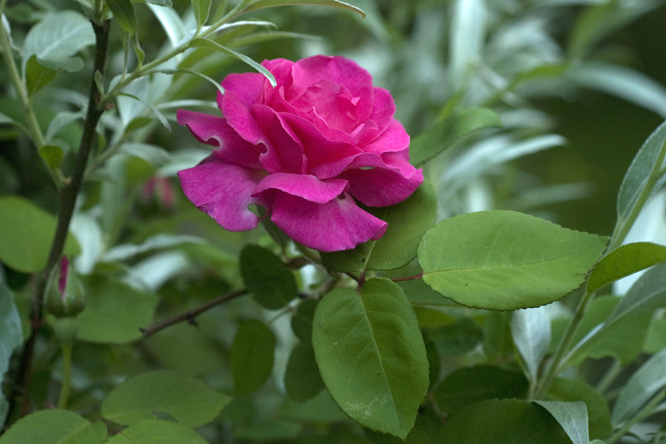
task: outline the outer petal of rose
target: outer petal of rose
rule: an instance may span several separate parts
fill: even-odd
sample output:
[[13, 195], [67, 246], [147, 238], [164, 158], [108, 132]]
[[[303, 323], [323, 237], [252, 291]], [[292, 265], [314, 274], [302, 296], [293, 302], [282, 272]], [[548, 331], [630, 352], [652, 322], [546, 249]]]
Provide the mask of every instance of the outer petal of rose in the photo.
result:
[[252, 114], [258, 123], [263, 135], [261, 141], [267, 146], [267, 152], [260, 154], [260, 162], [265, 169], [272, 173], [277, 172], [302, 173], [305, 171], [306, 161], [303, 148], [298, 137], [294, 134], [289, 125], [283, 122], [280, 115], [276, 114], [273, 110], [264, 105], [254, 105], [252, 109]]
[[349, 193], [364, 204], [373, 207], [381, 207], [393, 205], [403, 201], [409, 197], [423, 182], [423, 175], [422, 170], [415, 170], [411, 177], [404, 177], [397, 171], [388, 169], [376, 168], [364, 170], [362, 169], [355, 169], [346, 171], [338, 177], [349, 180]]
[[263, 134], [258, 124], [252, 115], [251, 109], [254, 104], [260, 103], [263, 93], [264, 83], [268, 81], [263, 75], [256, 73], [245, 73], [241, 74], [230, 74], [223, 80], [222, 85], [225, 90], [225, 94], [220, 98], [218, 95], [218, 105], [227, 119], [228, 124], [244, 139], [253, 144], [258, 144], [262, 139]]
[[264, 178], [254, 189], [253, 196], [257, 196], [263, 192], [270, 190], [278, 190], [291, 195], [300, 197], [309, 201], [317, 203], [326, 203], [336, 198], [344, 192], [347, 188], [348, 184], [346, 180], [338, 179], [330, 179], [322, 181], [314, 176], [305, 174], [274, 173]]
[[337, 198], [321, 205], [286, 193], [277, 192], [274, 200], [271, 219], [279, 227], [292, 239], [310, 248], [326, 252], [345, 250], [353, 248], [357, 245], [371, 239], [375, 240], [380, 238], [385, 232], [388, 224], [359, 208], [350, 195], [346, 194], [344, 199]]
[[394, 152], [403, 150], [409, 146], [410, 138], [401, 123], [394, 118], [387, 126], [384, 132], [371, 142], [360, 147], [365, 151], [376, 153]]
[[227, 123], [225, 118], [186, 110], [180, 109], [177, 112], [177, 120], [180, 125], [186, 125], [197, 139], [202, 142], [210, 145], [222, 147], [214, 152], [215, 156], [222, 161], [250, 168], [259, 168], [259, 154], [256, 147], [240, 137]]
[[212, 156], [205, 162], [194, 167], [178, 172], [182, 188], [187, 198], [202, 211], [213, 217], [218, 224], [230, 231], [243, 231], [255, 228], [258, 223], [258, 217], [247, 208], [249, 204], [260, 202], [251, 196], [252, 191], [263, 175], [260, 171], [243, 168], [235, 165], [221, 162]]

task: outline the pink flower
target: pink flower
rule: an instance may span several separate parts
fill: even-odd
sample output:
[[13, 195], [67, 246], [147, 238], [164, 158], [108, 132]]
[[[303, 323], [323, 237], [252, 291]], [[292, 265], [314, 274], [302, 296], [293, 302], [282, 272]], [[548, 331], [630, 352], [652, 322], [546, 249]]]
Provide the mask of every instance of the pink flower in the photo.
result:
[[296, 62], [280, 59], [263, 61], [262, 65], [274, 75], [277, 85], [274, 89], [264, 76], [257, 73], [231, 74], [221, 82], [226, 94], [218, 94], [217, 102], [225, 118], [184, 110], [177, 111], [178, 124], [187, 126], [200, 141], [218, 147], [200, 165], [178, 172], [184, 193], [197, 207], [211, 216], [224, 228], [231, 231], [250, 230], [258, 225], [258, 217], [247, 208], [252, 204], [264, 206], [271, 220], [294, 240], [308, 247], [325, 252], [350, 249], [363, 242], [380, 239], [388, 224], [357, 206], [357, 201], [369, 207], [382, 207], [396, 204], [408, 198], [423, 181], [423, 174], [409, 163], [409, 137], [401, 124], [394, 118], [395, 106], [389, 91], [372, 86], [372, 76], [354, 62], [342, 57], [313, 56]]

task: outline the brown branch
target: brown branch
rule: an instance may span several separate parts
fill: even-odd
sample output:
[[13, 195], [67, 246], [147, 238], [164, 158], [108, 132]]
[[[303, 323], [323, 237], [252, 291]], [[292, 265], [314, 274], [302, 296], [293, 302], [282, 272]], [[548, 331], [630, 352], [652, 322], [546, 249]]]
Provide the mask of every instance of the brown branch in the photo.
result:
[[223, 303], [247, 293], [247, 289], [242, 289], [229, 292], [217, 297], [198, 307], [169, 319], [154, 324], [146, 328], [141, 330], [144, 339], [168, 327], [181, 322], [186, 321], [192, 325], [197, 326], [195, 317], [212, 308]]

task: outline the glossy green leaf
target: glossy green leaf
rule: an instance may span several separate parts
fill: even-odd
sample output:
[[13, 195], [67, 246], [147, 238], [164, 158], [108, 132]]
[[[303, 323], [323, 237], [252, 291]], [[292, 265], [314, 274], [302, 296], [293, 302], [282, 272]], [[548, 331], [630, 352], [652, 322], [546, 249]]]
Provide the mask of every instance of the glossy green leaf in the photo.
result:
[[248, 320], [239, 325], [231, 350], [231, 365], [234, 382], [234, 391], [239, 395], [247, 394], [261, 387], [271, 374], [273, 368], [275, 340], [272, 332], [265, 324], [258, 320]]
[[256, 301], [265, 308], [272, 309], [278, 309], [283, 307], [297, 296], [297, 285], [293, 273], [287, 269], [280, 259], [267, 249], [254, 245], [248, 245], [243, 248], [240, 257], [240, 270], [243, 281], [248, 291], [253, 294]]
[[459, 303], [470, 307], [501, 310], [507, 310], [540, 306], [555, 301], [579, 287], [585, 280], [587, 274], [603, 251], [607, 239], [601, 236], [569, 230], [552, 223], [525, 214], [509, 211], [487, 211], [452, 217], [439, 223], [426, 233], [419, 246], [418, 259], [424, 271], [423, 280], [439, 293]]
[[192, 4], [195, 17], [198, 26], [200, 27], [204, 25], [208, 17], [210, 11], [211, 5], [211, 0], [192, 0]]
[[374, 278], [365, 282], [360, 292], [342, 288], [327, 293], [318, 305], [315, 313], [312, 337], [316, 360], [323, 380], [330, 394], [344, 412], [363, 426], [404, 439], [413, 426], [419, 406], [428, 389], [429, 379], [427, 356], [417, 319], [405, 295], [397, 285], [384, 278]]
[[31, 414], [19, 420], [0, 437], [0, 444], [30, 444], [34, 443], [65, 444], [101, 444], [105, 442], [107, 435], [107, 430], [103, 423], [99, 422], [92, 423], [86, 419], [71, 411], [55, 409], [46, 409]]
[[193, 428], [201, 426], [214, 420], [220, 412], [222, 408], [231, 402], [231, 398], [218, 392], [209, 386], [198, 380], [169, 370], [159, 370], [138, 375], [128, 379], [113, 389], [102, 403], [101, 414], [105, 419], [121, 425], [129, 425], [149, 420], [157, 419], [155, 412], [165, 412], [183, 426]]
[[507, 370], [493, 366], [480, 365], [458, 369], [446, 377], [435, 390], [434, 397], [440, 410], [445, 413], [451, 415], [471, 405], [485, 400], [496, 399], [522, 398], [527, 394], [528, 383], [523, 374], [519, 372]]
[[528, 376], [532, 381], [536, 381], [541, 362], [547, 353], [551, 338], [551, 331], [550, 320], [547, 314], [542, 310], [538, 308], [519, 310], [514, 312], [511, 325], [513, 339], [514, 343], [520, 354], [527, 369]]
[[497, 128], [502, 126], [501, 120], [497, 114], [489, 109], [485, 108], [466, 108], [454, 112], [449, 116], [444, 119], [437, 122], [411, 141], [410, 146], [410, 159], [413, 165], [419, 166], [452, 145], [461, 138], [473, 132], [487, 128]]
[[202, 47], [214, 50], [229, 55], [249, 65], [267, 78], [273, 87], [277, 85], [276, 81], [272, 73], [264, 67], [247, 56], [243, 54], [239, 53], [210, 40], [200, 38], [196, 38], [190, 41], [190, 46], [195, 47]]
[[612, 432], [612, 428], [610, 420], [610, 411], [606, 399], [593, 387], [580, 380], [559, 378], [554, 381], [548, 393], [549, 399], [571, 402], [580, 401], [586, 403], [589, 428], [589, 434], [591, 439], [601, 439], [608, 438]]
[[116, 344], [132, 342], [142, 337], [140, 329], [148, 326], [153, 318], [153, 314], [158, 301], [157, 296], [152, 293], [141, 291], [122, 282], [99, 276], [93, 276], [85, 281], [85, 287], [87, 296], [85, 309], [78, 315], [79, 323], [78, 339], [90, 342]]
[[555, 418], [574, 444], [588, 444], [590, 440], [589, 436], [587, 408], [584, 402], [580, 401], [571, 402], [551, 401], [534, 401], [544, 408]]
[[136, 31], [136, 19], [133, 6], [130, 0], [106, 0], [106, 3], [113, 14], [118, 23], [125, 32], [129, 34], [134, 34]]
[[639, 242], [623, 245], [603, 257], [592, 271], [589, 277], [587, 288], [587, 293], [592, 293], [617, 280], [660, 263], [666, 262], [666, 247], [661, 245], [645, 242]]
[[511, 330], [511, 324], [512, 312], [491, 311], [486, 314], [483, 324], [483, 341], [482, 345], [484, 353], [488, 358], [490, 362], [502, 362], [505, 357], [513, 355], [514, 351], [514, 347]]
[[64, 153], [61, 147], [53, 145], [44, 145], [39, 148], [39, 153], [51, 170], [56, 170], [59, 168], [62, 161], [64, 157]]
[[207, 444], [206, 440], [193, 430], [176, 423], [170, 421], [158, 420], [144, 420], [135, 423], [111, 437], [105, 444], [161, 444], [170, 443]]
[[350, 250], [328, 253], [321, 253], [322, 259], [326, 265], [343, 272], [353, 272], [365, 270], [383, 270], [399, 268], [414, 259], [421, 238], [432, 225], [435, 219], [437, 211], [437, 202], [435, 190], [430, 183], [425, 182], [406, 200], [396, 205], [380, 208], [372, 208], [367, 211], [388, 223], [387, 232], [378, 241], [369, 241]]
[[26, 37], [23, 48], [23, 67], [25, 71], [27, 63], [33, 55], [37, 55], [37, 60], [42, 64], [51, 68], [57, 68], [74, 71], [83, 67], [81, 59], [71, 57], [88, 46], [95, 44], [95, 37], [90, 21], [81, 14], [72, 10], [65, 10], [44, 15], [44, 19], [31, 28]]
[[286, 369], [284, 383], [288, 395], [291, 399], [299, 402], [303, 402], [313, 398], [324, 388], [324, 384], [321, 378], [312, 347], [310, 343], [299, 342], [292, 350]]
[[[0, 232], [5, 234], [0, 237], [0, 261], [15, 270], [25, 273], [35, 273], [40, 271], [45, 267], [56, 227], [56, 218], [26, 199], [16, 196], [1, 196], [0, 201]], [[69, 233], [64, 250], [64, 254], [70, 257], [78, 254], [80, 250], [75, 238]]]
[[[2, 379], [9, 368], [10, 360], [14, 351], [23, 341], [22, 327], [19, 313], [14, 302], [14, 299], [10, 289], [0, 282], [0, 330], [3, 334], [0, 334], [0, 380]], [[7, 412], [8, 404], [2, 392], [0, 392], [0, 429], [4, 423], [5, 417]]]
[[505, 400], [487, 400], [471, 405], [448, 418], [440, 433], [433, 438], [432, 442], [451, 444], [489, 444], [526, 443], [571, 444], [572, 442], [559, 424], [548, 411], [536, 404], [528, 401], [504, 399]]
[[244, 13], [265, 8], [289, 5], [317, 5], [334, 7], [358, 13], [365, 17], [365, 15], [362, 10], [350, 4], [336, 0], [244, 0], [242, 3], [244, 7], [240, 10]]
[[26, 87], [30, 97], [34, 96], [37, 92], [50, 83], [55, 77], [57, 70], [43, 66], [37, 60], [37, 56], [33, 55], [28, 59], [26, 66]]
[[[617, 205], [617, 221], [614, 231], [614, 237], [627, 231], [630, 227], [625, 226], [629, 223], [630, 216], [634, 211], [643, 207], [648, 197], [652, 195], [666, 183], [665, 167], [666, 161], [666, 123], [662, 123], [648, 138], [635, 156], [624, 177], [618, 194]], [[614, 243], [623, 239], [613, 239]]]

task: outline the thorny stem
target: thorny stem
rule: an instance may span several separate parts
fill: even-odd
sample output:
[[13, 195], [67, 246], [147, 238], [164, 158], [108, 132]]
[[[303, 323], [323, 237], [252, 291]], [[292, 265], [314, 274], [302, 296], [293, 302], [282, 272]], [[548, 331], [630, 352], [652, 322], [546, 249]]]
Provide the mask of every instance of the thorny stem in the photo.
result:
[[76, 200], [82, 184], [85, 170], [89, 156], [95, 140], [96, 126], [104, 110], [99, 103], [99, 94], [94, 81], [94, 72], [104, 73], [106, 62], [110, 24], [108, 20], [99, 25], [91, 21], [96, 38], [96, 49], [93, 74], [91, 78], [91, 83], [87, 113], [77, 155], [72, 173], [61, 192], [61, 198], [55, 235], [43, 274], [38, 280], [35, 288], [32, 318], [31, 335], [24, 346], [21, 364], [17, 374], [17, 378], [10, 401], [9, 415], [16, 414], [19, 404], [18, 398], [23, 394], [19, 415], [23, 416], [29, 413], [29, 401], [28, 390], [30, 383], [30, 369], [37, 333], [43, 322], [41, 307], [47, 280], [62, 254], [75, 206]]
[[159, 322], [141, 330], [143, 337], [146, 338], [168, 327], [181, 322], [186, 321], [191, 324], [196, 325], [195, 317], [216, 306], [247, 293], [247, 289], [242, 289], [240, 290], [230, 291], [209, 301], [205, 304], [169, 319]]

